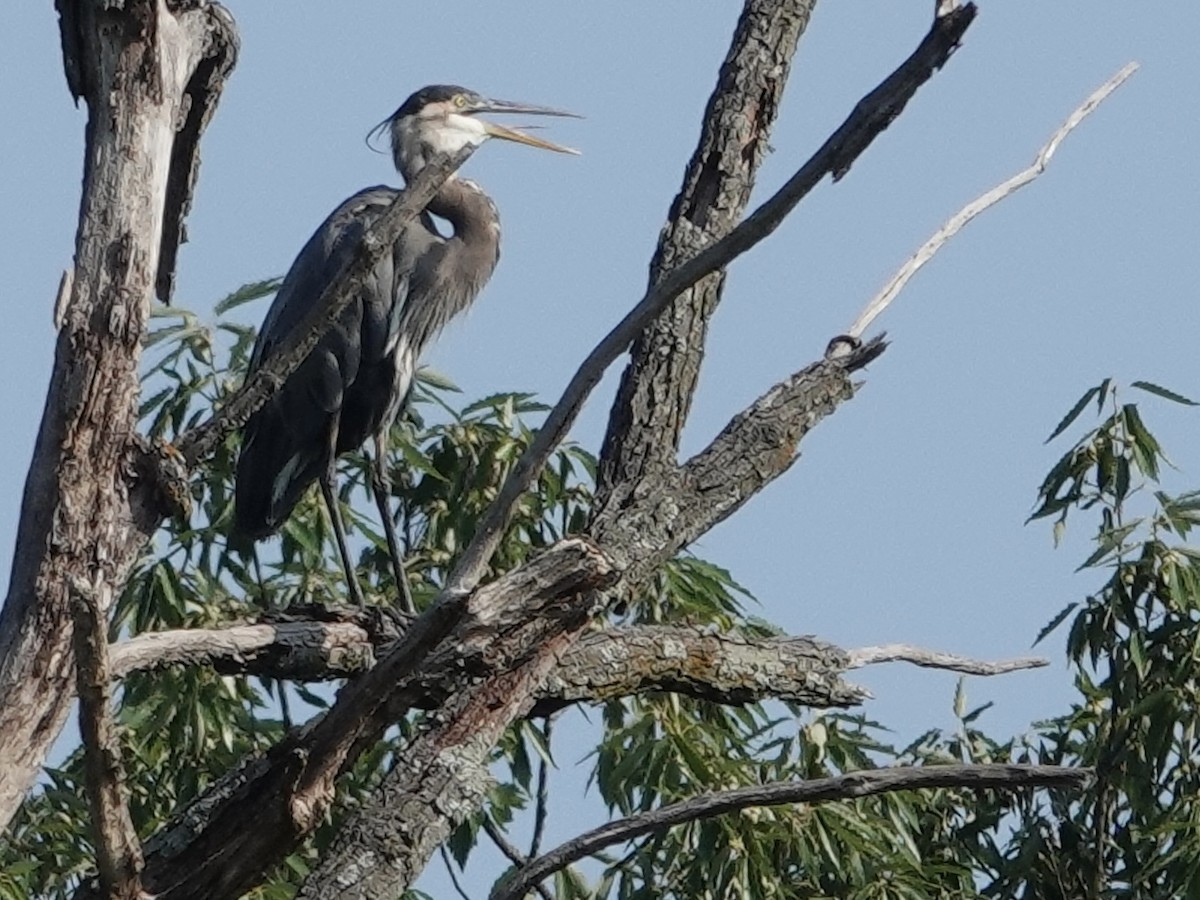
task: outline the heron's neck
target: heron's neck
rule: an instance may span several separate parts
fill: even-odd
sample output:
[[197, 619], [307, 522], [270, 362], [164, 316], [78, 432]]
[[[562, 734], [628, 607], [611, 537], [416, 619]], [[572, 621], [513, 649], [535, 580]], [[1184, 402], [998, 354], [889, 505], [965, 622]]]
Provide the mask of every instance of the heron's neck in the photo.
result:
[[473, 182], [451, 176], [427, 206], [428, 212], [449, 222], [454, 230], [454, 237], [471, 246], [482, 248], [493, 247], [498, 248], [499, 238], [499, 216], [494, 204], [478, 185]]

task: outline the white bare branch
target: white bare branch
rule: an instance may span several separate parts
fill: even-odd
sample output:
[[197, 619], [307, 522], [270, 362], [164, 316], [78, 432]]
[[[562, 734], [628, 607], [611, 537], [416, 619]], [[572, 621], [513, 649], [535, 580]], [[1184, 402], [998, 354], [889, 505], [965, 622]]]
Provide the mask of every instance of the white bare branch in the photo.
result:
[[1049, 660], [1039, 657], [1023, 657], [992, 662], [973, 659], [965, 656], [934, 651], [905, 644], [889, 644], [848, 650], [849, 661], [846, 668], [853, 669], [881, 663], [898, 661], [911, 663], [923, 667], [949, 670], [966, 674], [988, 676], [1048, 666]]
[[1039, 151], [1031, 165], [974, 200], [949, 219], [896, 273], [883, 288], [867, 305], [846, 334], [853, 338], [859, 338], [870, 325], [896, 297], [909, 281], [951, 238], [976, 217], [1034, 180], [1044, 172], [1055, 152], [1065, 137], [1132, 75], [1140, 68], [1136, 62], [1130, 62], [1088, 97], [1067, 119]]

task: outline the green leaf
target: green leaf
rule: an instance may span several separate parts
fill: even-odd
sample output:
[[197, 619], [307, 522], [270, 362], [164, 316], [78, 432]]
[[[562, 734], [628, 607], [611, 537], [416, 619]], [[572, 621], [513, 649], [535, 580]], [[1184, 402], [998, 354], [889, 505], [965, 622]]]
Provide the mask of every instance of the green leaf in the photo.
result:
[[1098, 386], [1090, 389], [1078, 400], [1071, 409], [1058, 424], [1044, 443], [1049, 443], [1065, 431], [1078, 417], [1093, 398], [1101, 394], [1102, 387]]
[[282, 278], [277, 276], [255, 282], [251, 282], [243, 285], [216, 303], [213, 308], [217, 315], [223, 315], [237, 307], [272, 294], [276, 292], [282, 283]]
[[1046, 637], [1054, 631], [1063, 623], [1073, 610], [1079, 606], [1078, 601], [1072, 601], [1065, 606], [1052, 620], [1039, 631], [1032, 645], [1036, 646]]
[[1139, 389], [1160, 397], [1182, 405], [1192, 406], [1196, 406], [1200, 404], [1175, 392], [1156, 384], [1140, 380], [1132, 383], [1131, 387]]

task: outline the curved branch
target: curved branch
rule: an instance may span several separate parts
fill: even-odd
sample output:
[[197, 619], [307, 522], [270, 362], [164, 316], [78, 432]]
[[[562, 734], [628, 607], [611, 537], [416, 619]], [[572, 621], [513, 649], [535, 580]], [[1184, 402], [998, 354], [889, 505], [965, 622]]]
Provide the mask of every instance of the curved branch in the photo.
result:
[[945, 223], [896, 273], [876, 296], [868, 304], [847, 333], [850, 337], [859, 337], [896, 297], [920, 268], [924, 265], [954, 236], [977, 216], [1033, 181], [1044, 172], [1057, 148], [1069, 133], [1130, 77], [1138, 70], [1138, 64], [1131, 62], [1090, 95], [1068, 118], [1040, 150], [1030, 166], [969, 203]]
[[792, 783], [773, 783], [708, 794], [606, 824], [565, 843], [510, 876], [494, 889], [488, 900], [519, 900], [536, 884], [561, 869], [608, 846], [671, 827], [752, 807], [836, 801], [895, 791], [936, 788], [1013, 791], [1029, 787], [1082, 788], [1093, 777], [1090, 770], [1056, 766], [989, 764], [901, 767], [859, 771], [835, 777]]

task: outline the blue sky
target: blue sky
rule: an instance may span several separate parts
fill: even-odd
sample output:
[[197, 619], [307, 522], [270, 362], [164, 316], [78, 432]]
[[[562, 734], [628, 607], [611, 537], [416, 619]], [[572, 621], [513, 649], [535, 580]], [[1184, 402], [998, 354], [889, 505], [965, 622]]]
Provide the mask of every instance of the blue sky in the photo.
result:
[[[797, 467], [694, 549], [728, 568], [761, 599], [763, 615], [794, 633], [813, 633], [846, 647], [901, 641], [984, 657], [1020, 656], [1053, 613], [1096, 586], [1092, 576], [1071, 574], [1084, 555], [1078, 526], [1063, 550], [1052, 550], [1048, 525], [1024, 525], [1042, 475], [1064, 447], [1041, 444], [1075, 397], [1104, 377], [1151, 380], [1197, 396], [1195, 285], [1200, 281], [1197, 154], [1200, 6], [1186, 1], [1142, 7], [1091, 0], [985, 2], [964, 46], [839, 184], [824, 183], [770, 240], [733, 264], [684, 445], [692, 452], [769, 385], [816, 358], [907, 256], [958, 207], [1020, 168], [1083, 97], [1130, 59], [1144, 68], [1066, 141], [1046, 176], [969, 227], [924, 270], [879, 322], [895, 343], [866, 376], [867, 388], [806, 441]], [[364, 134], [422, 84], [449, 80], [491, 95], [570, 108], [587, 119], [550, 123], [549, 137], [583, 149], [578, 159], [489, 144], [466, 167], [501, 208], [505, 242], [500, 269], [473, 311], [450, 329], [427, 360], [474, 396], [498, 390], [533, 390], [552, 400], [584, 354], [641, 294], [653, 246], [693, 143], [740, 5], [716, 2], [475, 4], [443, 1], [422, 17], [411, 3], [307, 3], [230, 2], [242, 32], [242, 57], [203, 146], [203, 168], [179, 268], [178, 303], [199, 311], [242, 282], [281, 273], [326, 212], [363, 185], [397, 181], [387, 158], [364, 148]], [[52, 360], [52, 298], [73, 248], [85, 113], [72, 107], [63, 79], [55, 18], [49, 1], [12, 5], [0, 105], [0, 239], [5, 250], [7, 328], [0, 332], [0, 405], [12, 431], [0, 448], [0, 560], [9, 565], [21, 490]], [[760, 201], [802, 163], [859, 99], [911, 51], [927, 28], [931, 3], [826, 0], [804, 36], [756, 196]], [[859, 673], [877, 697], [865, 710], [906, 736], [949, 722], [954, 676], [893, 665]], [[1057, 638], [1046, 645], [1054, 668], [968, 684], [971, 702], [997, 702], [983, 724], [1003, 734], [1063, 709], [1071, 693]], [[1151, 401], [1145, 412], [1181, 469], [1173, 487], [1200, 486], [1198, 414]], [[594, 396], [572, 437], [594, 450], [602, 433], [616, 378], [610, 375]], [[559, 749], [564, 766], [583, 756], [584, 742]], [[561, 838], [581, 819], [574, 812], [556, 825]]]

